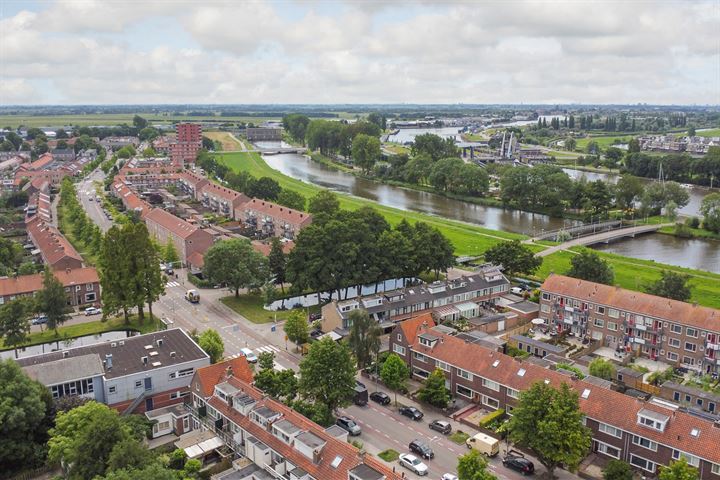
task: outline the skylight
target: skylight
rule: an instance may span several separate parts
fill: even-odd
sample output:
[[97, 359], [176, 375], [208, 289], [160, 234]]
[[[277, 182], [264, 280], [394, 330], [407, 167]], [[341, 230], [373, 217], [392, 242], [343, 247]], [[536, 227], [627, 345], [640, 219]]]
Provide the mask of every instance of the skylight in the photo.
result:
[[497, 367], [499, 365], [500, 361], [501, 360], [495, 360], [492, 365], [493, 367]]
[[699, 437], [700, 431], [699, 429], [695, 428], [693, 428], [690, 433], [691, 436], [695, 438]]
[[525, 375], [526, 371], [526, 370], [522, 368], [518, 370], [517, 375], [523, 377]]
[[332, 468], [338, 468], [343, 459], [343, 457], [338, 455], [338, 456], [335, 457], [331, 464]]
[[584, 390], [581, 396], [582, 396], [583, 399], [588, 399], [591, 391], [590, 389], [584, 389]]

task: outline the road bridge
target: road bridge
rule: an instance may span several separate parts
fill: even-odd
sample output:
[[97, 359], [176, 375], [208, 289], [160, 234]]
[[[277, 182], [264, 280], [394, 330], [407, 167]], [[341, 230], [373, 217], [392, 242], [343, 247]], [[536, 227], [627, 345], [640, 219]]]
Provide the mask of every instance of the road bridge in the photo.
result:
[[545, 249], [535, 255], [542, 257], [547, 256], [558, 251], [565, 250], [575, 246], [586, 246], [601, 243], [606, 243], [624, 237], [633, 237], [640, 234], [654, 232], [665, 226], [672, 226], [672, 223], [664, 223], [666, 224], [640, 225], [631, 226], [609, 230], [572, 239], [555, 246]]

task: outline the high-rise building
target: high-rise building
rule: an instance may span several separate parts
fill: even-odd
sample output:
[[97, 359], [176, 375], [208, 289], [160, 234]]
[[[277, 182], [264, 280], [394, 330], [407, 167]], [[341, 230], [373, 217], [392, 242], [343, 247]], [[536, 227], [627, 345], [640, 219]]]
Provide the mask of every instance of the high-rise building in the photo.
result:
[[198, 153], [202, 145], [202, 127], [200, 124], [186, 123], [178, 123], [176, 126], [176, 140], [171, 146], [171, 158], [173, 162], [182, 166], [187, 162], [194, 163]]

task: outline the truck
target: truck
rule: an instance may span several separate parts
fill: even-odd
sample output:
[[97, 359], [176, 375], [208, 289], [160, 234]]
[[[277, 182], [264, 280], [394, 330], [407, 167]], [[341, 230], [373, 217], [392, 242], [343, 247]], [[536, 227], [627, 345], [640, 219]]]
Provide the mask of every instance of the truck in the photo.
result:
[[366, 386], [362, 383], [356, 380], [356, 384], [354, 388], [353, 401], [354, 405], [363, 406], [367, 405], [369, 396]]
[[192, 303], [199, 303], [200, 299], [200, 296], [197, 290], [192, 289], [187, 291], [184, 298], [188, 301]]
[[468, 449], [474, 449], [488, 457], [494, 457], [499, 453], [500, 447], [500, 441], [490, 436], [483, 433], [478, 433], [466, 440], [466, 445]]

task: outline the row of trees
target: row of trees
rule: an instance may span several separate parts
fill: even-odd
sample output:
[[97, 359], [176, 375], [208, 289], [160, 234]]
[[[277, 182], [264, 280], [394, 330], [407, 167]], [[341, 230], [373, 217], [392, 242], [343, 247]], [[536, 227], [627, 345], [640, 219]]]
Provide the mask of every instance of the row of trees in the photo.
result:
[[363, 134], [373, 137], [378, 138], [381, 133], [380, 127], [374, 123], [363, 121], [358, 121], [354, 123], [344, 123], [340, 121], [316, 120], [311, 120], [307, 126], [305, 134], [305, 140], [308, 147], [312, 150], [319, 150], [322, 155], [335, 155], [339, 154], [347, 157], [351, 155], [353, 141], [359, 134]]
[[706, 155], [699, 157], [693, 157], [687, 154], [673, 154], [660, 156], [643, 153], [628, 153], [625, 157], [623, 171], [639, 177], [658, 178], [661, 165], [664, 179], [685, 183], [692, 183], [702, 185], [709, 185], [712, 179], [717, 186], [720, 176], [720, 147], [712, 146]]
[[75, 186], [70, 178], [66, 177], [62, 182], [60, 192], [60, 200], [61, 210], [64, 214], [69, 225], [69, 229], [77, 243], [80, 243], [89, 252], [93, 255], [99, 255], [102, 245], [103, 235], [100, 229], [88, 216], [85, 210], [78, 199], [77, 191]]

